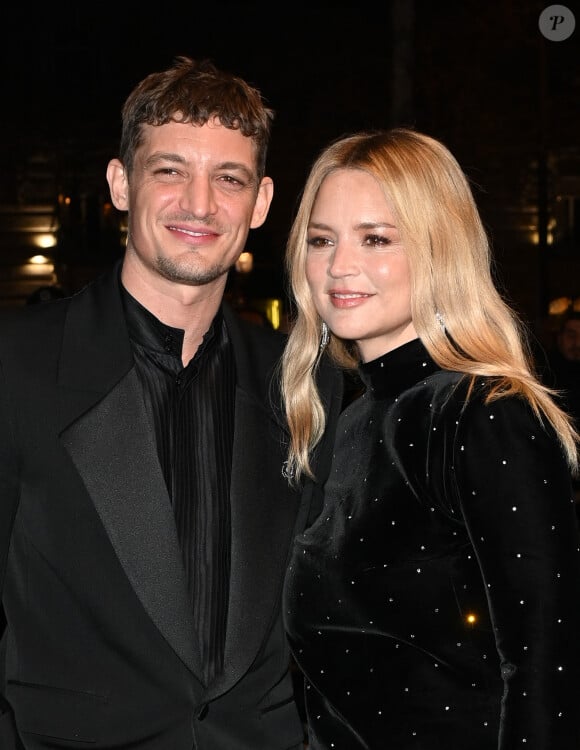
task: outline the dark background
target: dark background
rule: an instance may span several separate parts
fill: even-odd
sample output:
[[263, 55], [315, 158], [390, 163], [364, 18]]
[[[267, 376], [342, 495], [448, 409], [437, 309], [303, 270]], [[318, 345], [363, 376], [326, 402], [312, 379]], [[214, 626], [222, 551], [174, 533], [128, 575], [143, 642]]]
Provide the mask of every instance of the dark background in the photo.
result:
[[[526, 257], [505, 228], [526, 200], [533, 202], [541, 189], [538, 163], [553, 151], [580, 147], [580, 28], [565, 42], [546, 41], [538, 29], [539, 14], [551, 3], [526, 0], [441, 2], [392, 0], [374, 5], [359, 3], [323, 6], [214, 4], [186, 2], [73, 4], [57, 3], [34, 9], [23, 2], [3, 18], [0, 52], [2, 79], [0, 202], [14, 202], [19, 173], [35, 153], [52, 153], [63, 181], [83, 183], [105, 197], [108, 193], [104, 175], [108, 159], [117, 153], [121, 106], [130, 89], [149, 72], [166, 68], [177, 54], [206, 57], [257, 84], [276, 113], [268, 170], [275, 182], [274, 202], [267, 224], [249, 239], [258, 264], [268, 267], [270, 284], [278, 285], [283, 246], [303, 180], [314, 155], [329, 140], [354, 129], [410, 124], [444, 141], [457, 156], [474, 185], [475, 194], [496, 250], [499, 277], [516, 304], [532, 319], [543, 314], [547, 290], [543, 288], [543, 261]], [[580, 24], [579, 2], [566, 2]]]

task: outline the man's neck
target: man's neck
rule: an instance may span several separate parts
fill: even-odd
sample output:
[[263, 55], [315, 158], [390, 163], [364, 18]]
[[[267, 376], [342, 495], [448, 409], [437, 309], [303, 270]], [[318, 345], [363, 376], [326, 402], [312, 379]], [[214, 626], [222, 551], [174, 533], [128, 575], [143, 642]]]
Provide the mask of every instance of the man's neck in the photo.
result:
[[124, 287], [140, 304], [166, 325], [184, 330], [182, 357], [184, 366], [192, 359], [210, 326], [222, 302], [226, 279], [220, 279], [211, 284], [196, 286], [176, 283], [160, 277], [153, 283], [142, 275], [138, 275], [128, 272], [124, 266], [120, 277]]

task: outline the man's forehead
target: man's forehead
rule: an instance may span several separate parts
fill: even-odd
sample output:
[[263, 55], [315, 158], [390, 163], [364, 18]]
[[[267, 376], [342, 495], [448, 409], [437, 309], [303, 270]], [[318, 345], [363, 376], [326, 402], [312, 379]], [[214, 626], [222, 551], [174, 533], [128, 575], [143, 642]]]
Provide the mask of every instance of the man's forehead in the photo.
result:
[[155, 142], [161, 142], [165, 141], [198, 144], [206, 144], [210, 147], [214, 145], [222, 147], [226, 147], [250, 153], [254, 153], [255, 145], [253, 139], [245, 135], [238, 129], [226, 127], [215, 118], [201, 125], [191, 122], [172, 121], [158, 125], [144, 125], [143, 129], [144, 141]]

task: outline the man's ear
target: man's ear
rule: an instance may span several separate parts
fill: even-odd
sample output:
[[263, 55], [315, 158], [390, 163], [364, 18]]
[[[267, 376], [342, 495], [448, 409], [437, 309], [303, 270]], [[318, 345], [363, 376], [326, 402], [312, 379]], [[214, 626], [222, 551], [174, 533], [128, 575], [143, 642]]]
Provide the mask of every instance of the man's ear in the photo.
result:
[[110, 193], [113, 204], [118, 210], [123, 211], [128, 210], [128, 183], [124, 167], [120, 160], [116, 159], [112, 159], [109, 163], [107, 168], [106, 177], [109, 185]]
[[272, 178], [264, 177], [261, 182], [258, 190], [258, 194], [252, 217], [250, 228], [257, 228], [263, 224], [267, 216], [273, 196], [274, 187]]

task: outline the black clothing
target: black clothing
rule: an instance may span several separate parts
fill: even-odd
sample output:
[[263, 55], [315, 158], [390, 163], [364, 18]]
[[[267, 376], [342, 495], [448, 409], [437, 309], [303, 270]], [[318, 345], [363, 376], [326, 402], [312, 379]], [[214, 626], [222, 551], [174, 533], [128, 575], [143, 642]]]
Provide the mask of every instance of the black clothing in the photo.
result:
[[[558, 394], [557, 398], [561, 407], [567, 411], [574, 421], [577, 430], [580, 431], [580, 361], [569, 360], [556, 348], [549, 352], [546, 359], [546, 365], [542, 371], [543, 381], [548, 386], [557, 390]], [[580, 475], [572, 476], [572, 483], [574, 489], [576, 514], [580, 522]]]
[[218, 312], [195, 355], [185, 368], [181, 362], [184, 331], [164, 325], [125, 290], [123, 300], [131, 343], [148, 413], [154, 426], [158, 453], [175, 516], [200, 647], [205, 685], [209, 684], [222, 670], [229, 590], [230, 560], [230, 514], [229, 499], [234, 419], [235, 383], [235, 364], [222, 313]]
[[488, 381], [478, 378], [474, 392], [467, 401], [468, 380], [460, 374], [439, 369], [417, 339], [360, 368], [368, 391], [344, 410], [339, 421], [332, 469], [325, 488], [325, 505], [315, 524], [297, 537], [285, 588], [284, 615], [295, 660], [305, 673], [311, 750], [449, 750], [453, 748], [475, 750], [577, 750], [580, 746], [580, 717], [577, 698], [580, 670], [580, 555], [567, 466], [553, 430], [543, 427], [523, 399], [509, 397], [485, 403]]
[[546, 384], [561, 391], [560, 398], [561, 405], [569, 412], [575, 421], [578, 430], [580, 428], [580, 361], [566, 359], [558, 349], [549, 352], [547, 356], [547, 368], [543, 375], [543, 379]]
[[[163, 750], [300, 750], [304, 734], [293, 696], [289, 652], [281, 619], [281, 589], [292, 539], [305, 525], [312, 504], [318, 503], [321, 487], [310, 481], [302, 494], [291, 488], [281, 472], [287, 455], [288, 433], [283, 419], [276, 374], [286, 338], [277, 332], [241, 321], [225, 302], [221, 308], [235, 364], [235, 405], [229, 501], [231, 530], [229, 591], [223, 671], [207, 686], [175, 518], [153, 428], [126, 323], [118, 266], [69, 298], [0, 313], [0, 584], [7, 629], [0, 645], [0, 747], [5, 750], [62, 750], [67, 748]], [[323, 365], [319, 376], [332, 435], [342, 395], [335, 372]], [[317, 453], [315, 471], [323, 483], [332, 452], [324, 447]]]

